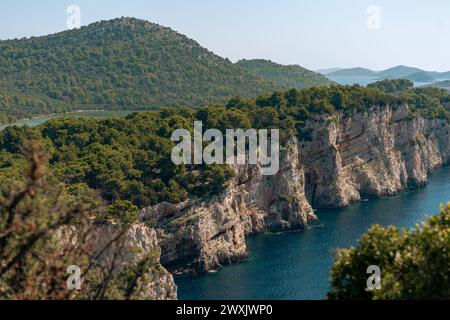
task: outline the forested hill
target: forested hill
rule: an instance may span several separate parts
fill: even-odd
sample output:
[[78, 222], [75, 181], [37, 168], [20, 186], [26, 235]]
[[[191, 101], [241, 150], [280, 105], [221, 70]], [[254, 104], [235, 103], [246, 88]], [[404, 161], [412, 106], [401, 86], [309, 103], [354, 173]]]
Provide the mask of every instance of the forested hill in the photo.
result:
[[[15, 100], [22, 98], [18, 92], [36, 96], [39, 101], [34, 104], [12, 101], [8, 103], [3, 102], [2, 111], [7, 114], [11, 112], [21, 116], [31, 113], [39, 113], [42, 108], [42, 99], [48, 98], [71, 105], [92, 107], [92, 105], [109, 107], [116, 106], [130, 107], [155, 106], [198, 105], [206, 103], [224, 101], [231, 96], [240, 95], [249, 97], [276, 88], [271, 83], [241, 70], [229, 61], [213, 54], [194, 41], [168, 28], [148, 22], [131, 18], [123, 18], [95, 23], [83, 28], [37, 38], [4, 41], [0, 42], [0, 88], [8, 90], [10, 95], [18, 96]], [[22, 110], [17, 110], [17, 105], [27, 104]]]
[[236, 65], [243, 69], [253, 73], [258, 76], [269, 80], [273, 82], [278, 86], [284, 87], [289, 89], [296, 88], [300, 89], [314, 86], [329, 85], [333, 82], [321, 74], [309, 70], [297, 65], [284, 65], [278, 64], [269, 60], [258, 59], [250, 60], [244, 60], [237, 61]]
[[121, 18], [108, 21], [97, 22], [77, 30], [66, 31], [52, 35], [27, 39], [0, 41], [0, 122], [9, 117], [26, 117], [38, 114], [79, 109], [142, 108], [166, 106], [198, 106], [210, 103], [224, 102], [232, 96], [251, 97], [262, 93], [285, 88], [261, 77], [242, 69], [237, 65], [212, 53], [193, 40], [168, 28], [145, 21], [132, 18]]

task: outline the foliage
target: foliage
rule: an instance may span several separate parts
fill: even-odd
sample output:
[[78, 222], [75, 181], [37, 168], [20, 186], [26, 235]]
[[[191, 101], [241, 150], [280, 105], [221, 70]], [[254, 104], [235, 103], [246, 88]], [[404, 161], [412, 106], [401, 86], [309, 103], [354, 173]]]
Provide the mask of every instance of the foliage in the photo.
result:
[[138, 207], [134, 205], [129, 201], [125, 200], [119, 200], [114, 203], [108, 206], [107, 213], [105, 218], [121, 223], [123, 225], [129, 225], [137, 221], [138, 215]]
[[224, 132], [231, 128], [280, 129], [281, 144], [285, 144], [296, 133], [300, 139], [309, 139], [309, 133], [304, 131], [304, 122], [309, 121], [319, 121], [338, 118], [338, 113], [348, 114], [355, 110], [369, 113], [372, 107], [390, 105], [395, 107], [407, 100], [415, 111], [430, 117], [449, 118], [449, 96], [443, 90], [428, 88], [409, 89], [395, 95], [387, 94], [377, 89], [358, 86], [347, 86], [333, 85], [329, 87], [317, 87], [300, 90], [293, 89], [286, 92], [276, 92], [251, 99], [236, 97], [230, 100], [226, 106], [216, 105], [194, 109], [182, 108], [171, 108], [132, 114], [124, 118], [109, 118], [100, 120], [67, 118], [52, 120], [36, 128], [22, 127], [9, 127], [0, 132], [0, 160], [5, 159], [0, 165], [0, 175], [13, 176], [14, 170], [1, 169], [11, 167], [20, 153], [19, 147], [22, 141], [32, 138], [40, 139], [42, 147], [51, 155], [50, 163], [59, 179], [68, 184], [84, 184], [92, 190], [98, 190], [106, 201], [111, 204], [119, 200], [126, 200], [139, 207], [144, 207], [164, 201], [176, 203], [193, 196], [208, 198], [220, 193], [233, 175], [233, 170], [228, 167], [197, 165], [174, 165], [170, 158], [174, 144], [170, 139], [174, 130], [182, 128], [192, 131], [194, 120], [203, 121], [203, 129], [216, 128]]
[[316, 86], [323, 86], [330, 85], [332, 82], [322, 75], [306, 69], [297, 65], [288, 65], [286, 66], [275, 63], [269, 60], [258, 59], [250, 60], [244, 60], [237, 61], [236, 65], [243, 69], [253, 73], [260, 77], [270, 80], [281, 88], [292, 89], [292, 88], [301, 89]]
[[414, 113], [418, 114], [426, 118], [438, 118], [450, 120], [450, 95], [448, 91], [443, 89], [431, 87], [422, 87], [414, 88], [412, 81], [401, 79], [397, 80], [383, 80], [368, 85], [368, 88], [372, 88], [380, 90], [386, 93], [395, 95], [398, 99], [400, 103], [407, 103]]
[[414, 88], [414, 84], [410, 81], [405, 79], [395, 79], [391, 80], [387, 79], [388, 80], [383, 80], [372, 83], [367, 86], [369, 88], [375, 88], [387, 93], [395, 93], [406, 90]]
[[445, 90], [450, 91], [450, 80], [444, 80], [446, 81], [442, 81], [435, 83], [434, 83], [429, 86], [434, 87], [435, 87], [443, 89], [447, 89]]
[[430, 87], [421, 87], [411, 90], [405, 91], [399, 94], [400, 99], [406, 102], [412, 109], [415, 112], [426, 118], [435, 118], [446, 119], [448, 122], [450, 119], [450, 95], [448, 91], [443, 89], [436, 88]]
[[[91, 218], [98, 209], [92, 202], [81, 200], [66, 193], [64, 185], [58, 183], [46, 168], [47, 154], [40, 149], [36, 142], [26, 141], [23, 147], [24, 155], [30, 167], [27, 174], [23, 176], [21, 181], [2, 190], [0, 197], [0, 299], [130, 299], [138, 296], [140, 285], [145, 283], [144, 274], [152, 272], [155, 264], [159, 264], [159, 256], [151, 255], [144, 256], [141, 260], [119, 269], [117, 257], [122, 257], [129, 249], [124, 246], [125, 227], [120, 227], [114, 238], [105, 245], [98, 248], [98, 253], [92, 256], [92, 251], [95, 246], [97, 234]], [[82, 271], [81, 277], [86, 281], [79, 291], [69, 290], [67, 286], [67, 266], [77, 265]], [[106, 259], [102, 256], [107, 253], [113, 259]]]
[[18, 119], [23, 119], [42, 114], [61, 113], [69, 111], [72, 109], [68, 103], [63, 101], [59, 101], [45, 96], [15, 91], [10, 91], [0, 90], [0, 124], [6, 124], [11, 123]]
[[141, 20], [129, 18], [122, 18], [92, 24], [79, 30], [71, 30], [48, 36], [16, 40], [0, 41], [0, 109], [2, 123], [11, 120], [2, 118], [13, 116], [18, 118], [29, 117], [33, 115], [83, 109], [151, 108], [188, 105], [198, 106], [214, 102], [224, 102], [235, 94], [248, 97], [278, 88], [273, 83], [243, 70], [229, 61], [213, 54], [194, 41], [168, 28]]
[[[235, 95], [247, 99], [269, 91], [306, 88], [313, 86], [328, 86], [332, 83], [322, 76], [298, 66], [284, 66], [265, 60], [242, 60], [235, 64], [208, 51], [192, 40], [168, 28], [133, 18], [121, 18], [92, 24], [79, 30], [71, 30], [48, 36], [25, 39], [0, 41], [0, 124], [12, 122], [16, 119], [40, 114], [65, 112], [78, 109], [148, 109], [187, 106], [195, 107], [216, 103], [224, 103]], [[421, 89], [413, 89], [407, 80], [384, 80], [371, 85], [367, 89], [355, 86], [337, 86], [316, 88], [260, 97], [256, 102], [256, 106], [296, 107], [294, 114], [283, 112], [284, 117], [307, 118], [309, 113], [327, 113], [370, 108], [374, 103], [383, 104], [390, 103], [396, 99], [380, 92], [401, 96], [404, 102], [411, 102], [421, 113], [425, 102], [426, 110], [423, 115], [445, 117], [448, 110], [448, 93]]]
[[[100, 191], [102, 198], [113, 205], [120, 200], [126, 200], [139, 207], [144, 207], [164, 201], [176, 203], [184, 200], [190, 195], [208, 198], [221, 192], [234, 172], [230, 167], [192, 165], [176, 166], [171, 159], [171, 154], [174, 143], [170, 140], [173, 130], [180, 128], [192, 129], [194, 119], [203, 119], [205, 128], [215, 126], [220, 128], [247, 127], [251, 125], [245, 113], [238, 110], [228, 110], [224, 107], [201, 108], [196, 111], [188, 109], [164, 109], [157, 111], [139, 113], [131, 115], [126, 118], [110, 118], [101, 120], [72, 118], [52, 120], [45, 124], [35, 128], [25, 127], [9, 127], [0, 133], [0, 175], [16, 177], [19, 171], [20, 144], [31, 137], [39, 139], [44, 148], [51, 154], [50, 163], [57, 177], [69, 185], [78, 185], [83, 184], [92, 190]], [[15, 166], [19, 169], [7, 169]]]
[[[331, 272], [331, 289], [328, 294], [328, 299], [450, 299], [450, 203], [446, 207], [442, 207], [440, 215], [430, 217], [426, 222], [412, 230], [400, 230], [394, 227], [388, 227], [374, 226], [360, 239], [358, 247], [340, 250]], [[373, 264], [381, 268], [381, 289], [372, 291], [366, 290], [366, 282], [367, 278], [366, 269]]]

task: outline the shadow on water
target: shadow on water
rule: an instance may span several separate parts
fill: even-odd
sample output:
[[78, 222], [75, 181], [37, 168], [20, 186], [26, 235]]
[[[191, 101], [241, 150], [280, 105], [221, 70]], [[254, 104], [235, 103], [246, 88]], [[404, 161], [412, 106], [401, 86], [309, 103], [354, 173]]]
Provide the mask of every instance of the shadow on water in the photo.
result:
[[227, 266], [220, 271], [202, 276], [177, 276], [176, 280], [179, 290], [179, 299], [320, 299], [324, 298], [328, 289], [328, 274], [334, 259], [333, 249], [355, 245], [358, 238], [373, 224], [392, 225], [400, 227], [411, 228], [422, 221], [429, 213], [437, 213], [440, 204], [450, 200], [450, 166], [434, 171], [427, 187], [416, 191], [410, 191], [388, 198], [365, 200], [343, 209], [325, 210], [317, 211], [319, 222], [303, 231], [250, 237], [247, 241], [249, 252], [249, 259], [245, 262]]

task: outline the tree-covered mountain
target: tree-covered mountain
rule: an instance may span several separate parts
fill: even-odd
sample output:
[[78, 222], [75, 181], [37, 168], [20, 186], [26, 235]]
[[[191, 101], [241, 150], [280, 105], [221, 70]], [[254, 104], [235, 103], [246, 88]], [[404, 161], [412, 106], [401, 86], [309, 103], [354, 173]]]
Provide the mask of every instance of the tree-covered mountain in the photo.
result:
[[168, 106], [199, 106], [211, 103], [222, 103], [234, 96], [250, 97], [267, 92], [294, 87], [302, 88], [313, 85], [330, 83], [327, 79], [300, 67], [284, 67], [277, 65], [278, 73], [254, 70], [251, 72], [228, 60], [220, 57], [202, 47], [195, 41], [166, 27], [133, 18], [121, 18], [108, 21], [97, 22], [77, 30], [66, 31], [51, 35], [25, 39], [0, 41], [0, 121], [5, 122], [34, 115], [78, 109], [89, 109], [146, 108]]
[[295, 88], [300, 89], [314, 86], [329, 85], [332, 83], [331, 81], [321, 74], [309, 70], [297, 65], [283, 65], [267, 60], [262, 59], [244, 60], [237, 61], [236, 65], [243, 69], [249, 71], [257, 76], [271, 81], [278, 86], [288, 88], [288, 89]]
[[328, 78], [333, 79], [337, 79], [337, 77], [355, 77], [359, 76], [364, 77], [371, 77], [375, 78], [379, 80], [394, 79], [404, 79], [409, 80], [415, 82], [432, 82], [440, 80], [448, 80], [450, 77], [450, 72], [444, 72], [428, 71], [422, 70], [418, 68], [410, 67], [401, 65], [384, 70], [380, 71], [374, 71], [369, 69], [357, 67], [358, 68], [340, 69], [335, 71], [331, 71], [324, 73]]
[[423, 71], [406, 76], [402, 78], [408, 80], [415, 82], [432, 82], [436, 80], [428, 73]]
[[430, 74], [429, 75], [436, 79], [441, 80], [446, 80], [450, 79], [450, 71], [445, 72], [441, 72], [431, 71], [426, 73]]
[[420, 71], [409, 75], [399, 77], [391, 75], [384, 76], [378, 79], [380, 80], [391, 79], [391, 80], [396, 79], [403, 79], [415, 82], [431, 82], [436, 81], [430, 74], [424, 71]]
[[315, 72], [325, 75], [341, 70], [343, 70], [343, 68], [325, 68], [327, 69], [323, 69], [315, 70]]
[[377, 74], [378, 77], [383, 78], [403, 78], [419, 72], [423, 72], [423, 70], [417, 68], [402, 65], [394, 67], [382, 71], [378, 73]]
[[327, 76], [376, 76], [377, 72], [364, 68], [356, 67], [358, 68], [354, 68], [339, 70], [329, 73], [327, 73]]
[[445, 80], [447, 81], [443, 81], [435, 83], [429, 86], [433, 87], [449, 90], [450, 92], [450, 80]]

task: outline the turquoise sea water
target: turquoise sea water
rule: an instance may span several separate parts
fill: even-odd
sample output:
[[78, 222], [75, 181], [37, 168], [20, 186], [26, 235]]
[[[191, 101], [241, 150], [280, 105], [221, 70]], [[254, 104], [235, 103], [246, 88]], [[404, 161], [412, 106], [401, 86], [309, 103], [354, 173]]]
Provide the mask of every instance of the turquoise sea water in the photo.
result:
[[434, 172], [427, 187], [416, 191], [409, 191], [390, 198], [367, 200], [339, 210], [323, 210], [318, 212], [319, 221], [305, 230], [296, 232], [255, 236], [248, 239], [249, 257], [247, 261], [225, 267], [220, 271], [202, 276], [176, 276], [180, 299], [323, 299], [328, 289], [328, 274], [334, 259], [333, 249], [355, 245], [357, 240], [372, 224], [391, 225], [409, 228], [424, 220], [427, 214], [437, 213], [440, 203], [450, 201], [450, 167], [445, 167]]

